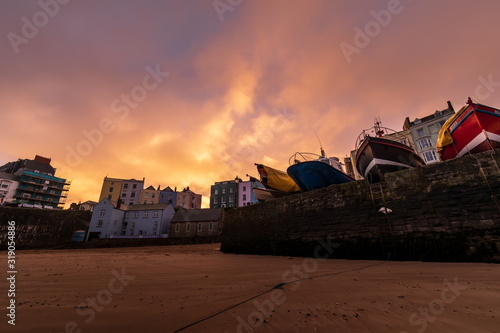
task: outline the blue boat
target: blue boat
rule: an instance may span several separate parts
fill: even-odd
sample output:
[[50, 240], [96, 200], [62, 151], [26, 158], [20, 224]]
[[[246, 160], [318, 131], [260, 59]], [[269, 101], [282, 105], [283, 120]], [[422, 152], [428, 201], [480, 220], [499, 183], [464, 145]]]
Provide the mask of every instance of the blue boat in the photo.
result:
[[[338, 158], [334, 157], [326, 158], [323, 150], [321, 150], [322, 154], [318, 155], [310, 153], [296, 153], [289, 159], [294, 161], [287, 170], [288, 175], [292, 178], [302, 191], [308, 191], [325, 187], [336, 184], [340, 184], [355, 181], [355, 179], [344, 173]], [[316, 158], [312, 160], [308, 160], [309, 156], [312, 156], [313, 154]], [[301, 156], [304, 161], [302, 161], [296, 158]]]

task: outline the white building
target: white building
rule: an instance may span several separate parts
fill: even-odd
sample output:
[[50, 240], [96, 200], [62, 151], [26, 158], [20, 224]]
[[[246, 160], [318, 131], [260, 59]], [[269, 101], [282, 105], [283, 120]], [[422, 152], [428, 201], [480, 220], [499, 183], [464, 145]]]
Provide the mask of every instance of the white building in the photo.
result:
[[448, 108], [442, 111], [437, 110], [432, 114], [422, 118], [417, 118], [411, 122], [407, 116], [403, 128], [410, 131], [412, 138], [415, 143], [414, 147], [417, 152], [427, 164], [438, 162], [439, 158], [436, 149], [436, 145], [439, 134], [439, 132], [444, 124], [455, 112], [449, 100], [448, 103]]
[[20, 176], [16, 175], [8, 174], [9, 173], [0, 172], [0, 204], [10, 203], [13, 199], [17, 188], [19, 183]]
[[88, 240], [95, 238], [164, 238], [168, 237], [170, 226], [170, 222], [175, 213], [173, 206], [170, 204], [148, 204], [130, 205], [123, 209], [114, 206], [108, 198], [105, 198], [94, 207], [88, 234]]

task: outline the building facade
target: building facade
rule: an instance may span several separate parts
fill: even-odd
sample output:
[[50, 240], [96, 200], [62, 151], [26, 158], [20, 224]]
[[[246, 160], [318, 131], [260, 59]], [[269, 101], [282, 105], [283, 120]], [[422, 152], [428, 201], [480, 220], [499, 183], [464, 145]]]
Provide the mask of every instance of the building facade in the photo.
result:
[[127, 179], [111, 178], [105, 177], [103, 181], [103, 185], [101, 191], [99, 202], [106, 198], [111, 201], [114, 205], [118, 205], [118, 201], [120, 198], [121, 203], [125, 205], [136, 205], [140, 203], [141, 192], [144, 186], [145, 179], [140, 180], [132, 179]]
[[177, 207], [176, 203], [177, 201], [177, 193], [176, 188], [173, 190], [168, 186], [162, 190], [160, 190], [159, 199], [159, 203], [169, 203], [173, 205], [175, 207]]
[[19, 184], [20, 177], [16, 175], [8, 174], [9, 173], [0, 172], [0, 205], [3, 204], [12, 203], [17, 188]]
[[455, 113], [454, 109], [449, 100], [448, 103], [448, 108], [443, 110], [437, 110], [432, 114], [422, 118], [417, 118], [413, 121], [409, 121], [409, 117], [406, 117], [403, 127], [404, 130], [410, 130], [412, 138], [415, 143], [415, 150], [426, 163], [426, 164], [438, 162], [439, 158], [436, 149], [436, 145], [439, 134], [439, 132], [446, 121], [448, 119]]
[[217, 182], [213, 185], [211, 187], [210, 204], [210, 208], [219, 208], [234, 207], [238, 207], [238, 193], [239, 183], [243, 181], [237, 177], [233, 180]]
[[51, 159], [36, 155], [33, 160], [27, 159], [20, 159], [16, 161], [8, 163], [0, 167], [1, 172], [19, 177], [17, 187], [12, 198], [9, 198], [10, 202], [20, 204], [27, 207], [46, 208], [63, 208], [69, 189], [71, 182], [59, 177], [55, 177], [56, 169], [50, 165]]
[[253, 192], [252, 189], [253, 186], [257, 187], [257, 183], [250, 181], [243, 181], [239, 183], [238, 184], [238, 198], [237, 202], [239, 207], [245, 206], [253, 204], [258, 203], [258, 201], [255, 197]]
[[143, 189], [141, 191], [140, 198], [139, 202], [143, 204], [155, 204], [159, 203], [160, 192], [159, 187], [156, 189], [152, 186], [147, 187], [149, 188]]
[[193, 209], [201, 209], [202, 194], [197, 194], [190, 190], [188, 185], [188, 187], [184, 188], [181, 192], [177, 192], [176, 204], [175, 206], [176, 208]]
[[95, 238], [163, 238], [169, 237], [170, 223], [175, 212], [173, 205], [167, 204], [145, 204], [122, 206], [115, 206], [109, 199], [105, 198], [95, 206], [91, 220], [88, 235], [88, 240]]
[[218, 208], [216, 209], [178, 209], [171, 222], [170, 227], [170, 237], [173, 238], [200, 237], [217, 237], [220, 235], [219, 222], [224, 209]]

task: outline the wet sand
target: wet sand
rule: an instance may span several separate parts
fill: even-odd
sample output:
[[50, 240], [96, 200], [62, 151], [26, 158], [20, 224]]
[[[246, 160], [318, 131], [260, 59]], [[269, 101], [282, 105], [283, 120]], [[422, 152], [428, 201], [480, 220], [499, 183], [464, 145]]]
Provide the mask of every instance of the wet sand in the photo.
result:
[[[230, 332], [481, 332], [500, 332], [500, 265], [477, 263], [436, 263], [328, 260], [282, 257], [224, 254], [219, 252], [219, 244], [182, 246], [71, 250], [38, 250], [17, 252], [16, 311], [16, 327], [7, 324], [6, 307], [8, 285], [3, 283], [1, 332]], [[6, 252], [0, 252], [0, 256], [7, 258]]]

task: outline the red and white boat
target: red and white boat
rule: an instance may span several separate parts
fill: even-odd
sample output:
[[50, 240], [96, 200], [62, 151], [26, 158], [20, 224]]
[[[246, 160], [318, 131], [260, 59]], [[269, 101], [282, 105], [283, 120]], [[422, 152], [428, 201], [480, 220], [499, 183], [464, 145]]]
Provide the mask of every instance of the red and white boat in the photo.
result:
[[500, 148], [500, 110], [487, 106], [472, 102], [469, 96], [467, 104], [444, 124], [439, 134], [439, 137], [436, 145], [439, 156], [441, 160], [448, 160], [462, 156], [468, 153], [477, 153], [498, 148]]

